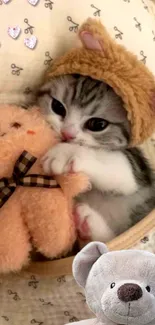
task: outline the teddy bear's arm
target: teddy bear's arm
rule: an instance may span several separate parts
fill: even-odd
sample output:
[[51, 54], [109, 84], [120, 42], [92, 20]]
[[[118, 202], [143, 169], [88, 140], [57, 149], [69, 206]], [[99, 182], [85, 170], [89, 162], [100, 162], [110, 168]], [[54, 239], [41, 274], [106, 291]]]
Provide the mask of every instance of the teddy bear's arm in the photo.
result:
[[70, 199], [76, 196], [80, 193], [87, 191], [90, 189], [90, 183], [88, 178], [85, 174], [81, 173], [73, 174], [59, 175], [55, 176], [55, 178], [56, 180], [61, 187], [66, 197]]

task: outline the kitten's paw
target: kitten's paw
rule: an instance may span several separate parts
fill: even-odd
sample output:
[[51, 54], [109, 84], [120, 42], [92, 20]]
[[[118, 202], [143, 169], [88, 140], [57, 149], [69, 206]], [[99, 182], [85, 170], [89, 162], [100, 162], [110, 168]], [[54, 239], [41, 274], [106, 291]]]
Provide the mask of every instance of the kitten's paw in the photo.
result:
[[42, 162], [43, 168], [46, 174], [53, 174], [57, 175], [71, 171], [72, 167], [72, 157], [75, 149], [70, 145], [66, 143], [60, 143], [46, 153], [44, 157], [42, 158]]
[[76, 228], [78, 233], [78, 237], [82, 240], [90, 240], [91, 238], [91, 231], [89, 226], [90, 208], [85, 204], [77, 204], [74, 210], [74, 219]]
[[85, 172], [87, 171], [88, 165], [86, 161], [85, 160], [85, 149], [84, 149], [73, 144], [64, 143], [60, 143], [46, 153], [42, 160], [43, 168], [46, 174], [51, 174], [60, 175], [58, 174], [73, 172], [71, 173], [80, 172]]
[[92, 209], [89, 205], [84, 203], [80, 203], [75, 206], [75, 209], [73, 214], [75, 223], [79, 238], [82, 240], [86, 241], [87, 240], [91, 240], [96, 241], [94, 240], [106, 242], [112, 239], [115, 235], [111, 228], [110, 228], [106, 222], [106, 219], [102, 216], [96, 211]]

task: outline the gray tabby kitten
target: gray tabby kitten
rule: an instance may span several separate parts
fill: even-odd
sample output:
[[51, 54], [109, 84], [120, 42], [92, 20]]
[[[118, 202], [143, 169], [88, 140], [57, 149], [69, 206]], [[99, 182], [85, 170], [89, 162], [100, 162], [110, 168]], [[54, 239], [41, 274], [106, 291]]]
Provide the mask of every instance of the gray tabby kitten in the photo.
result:
[[39, 93], [38, 102], [46, 119], [58, 134], [64, 142], [57, 145], [46, 154], [43, 160], [43, 166], [46, 173], [50, 173], [59, 174], [71, 171], [76, 172], [80, 171], [86, 173], [90, 179], [93, 188], [88, 192], [79, 196], [76, 201], [75, 218], [76, 224], [81, 238], [88, 239], [107, 241], [118, 235], [134, 224], [148, 214], [155, 207], [154, 190], [154, 176], [151, 167], [140, 149], [136, 148], [128, 148], [130, 135], [130, 128], [122, 100], [107, 84], [90, 78], [77, 75], [67, 75], [56, 78], [47, 84], [43, 86]]

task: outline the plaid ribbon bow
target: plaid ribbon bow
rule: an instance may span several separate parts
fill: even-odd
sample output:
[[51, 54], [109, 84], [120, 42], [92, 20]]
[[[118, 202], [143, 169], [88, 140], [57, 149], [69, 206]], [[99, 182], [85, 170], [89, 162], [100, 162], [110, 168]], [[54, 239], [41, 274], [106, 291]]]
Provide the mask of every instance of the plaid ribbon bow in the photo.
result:
[[32, 187], [56, 188], [60, 187], [57, 182], [53, 178], [49, 176], [41, 175], [34, 174], [26, 175], [28, 171], [33, 165], [36, 162], [37, 158], [33, 156], [28, 152], [27, 151], [23, 151], [23, 152], [18, 159], [15, 164], [15, 166], [13, 171], [13, 175], [9, 178], [4, 178], [0, 179], [0, 209], [4, 204], [14, 192], [17, 186]]

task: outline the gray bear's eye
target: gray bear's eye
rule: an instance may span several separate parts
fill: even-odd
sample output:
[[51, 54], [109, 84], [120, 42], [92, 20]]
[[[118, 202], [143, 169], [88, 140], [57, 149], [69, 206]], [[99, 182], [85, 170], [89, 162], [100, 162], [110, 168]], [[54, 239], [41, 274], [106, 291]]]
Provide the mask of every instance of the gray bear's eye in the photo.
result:
[[115, 287], [115, 283], [113, 283], [115, 282], [111, 283], [110, 287], [111, 289]]
[[150, 286], [147, 286], [146, 289], [149, 293], [151, 290]]

